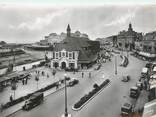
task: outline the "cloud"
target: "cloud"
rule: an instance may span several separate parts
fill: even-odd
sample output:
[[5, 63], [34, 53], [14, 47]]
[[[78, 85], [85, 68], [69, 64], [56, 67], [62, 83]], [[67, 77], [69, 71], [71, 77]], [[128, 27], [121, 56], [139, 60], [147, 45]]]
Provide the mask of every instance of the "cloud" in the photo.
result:
[[[26, 30], [24, 29], [32, 31], [35, 30], [39, 30], [43, 29], [47, 26], [51, 24], [54, 18], [58, 17], [65, 13], [67, 11], [63, 10], [65, 11], [60, 11], [53, 13], [49, 13], [42, 17], [37, 17], [32, 21], [31, 22], [29, 21], [20, 23], [16, 28], [14, 25], [15, 30], [17, 27], [17, 30], [24, 30], [22, 29]], [[11, 28], [13, 28], [12, 26]]]
[[136, 11], [137, 10], [130, 11], [129, 9], [129, 11], [121, 16], [117, 17], [116, 18], [115, 20], [111, 21], [111, 22], [106, 24], [106, 26], [111, 26], [124, 24], [128, 22], [131, 22], [134, 17], [135, 17]]
[[131, 22], [135, 31], [143, 32], [147, 32], [155, 29], [156, 25], [155, 20], [156, 22], [156, 6], [120, 6], [114, 5], [98, 6], [89, 6], [91, 7], [86, 6], [80, 7], [81, 6], [73, 7], [59, 7], [61, 8], [55, 7], [38, 7], [34, 6], [28, 7], [26, 6], [22, 7], [12, 7], [6, 6], [0, 7], [0, 20], [1, 18], [0, 27], [0, 40], [11, 42], [35, 42], [40, 40], [50, 33], [55, 32], [57, 33], [66, 32], [66, 27], [68, 23], [71, 25], [72, 33], [79, 29], [83, 33], [87, 33], [92, 40], [99, 37], [105, 37], [117, 34], [119, 31], [128, 29], [128, 23]]

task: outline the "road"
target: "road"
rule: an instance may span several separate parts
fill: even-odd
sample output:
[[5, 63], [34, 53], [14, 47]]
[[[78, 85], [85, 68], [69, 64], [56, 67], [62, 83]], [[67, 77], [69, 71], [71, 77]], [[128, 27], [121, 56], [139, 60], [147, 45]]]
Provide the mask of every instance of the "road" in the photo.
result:
[[[121, 61], [119, 57], [118, 57], [117, 61], [118, 65], [118, 74], [114, 76], [114, 57], [112, 58], [112, 62], [108, 62], [103, 64], [101, 70], [92, 72], [92, 78], [88, 78], [88, 77], [88, 73], [84, 73], [87, 74], [87, 76], [84, 77], [86, 78], [81, 78], [81, 74], [76, 72], [76, 76], [80, 79], [80, 83], [77, 85], [73, 87], [69, 87], [68, 90], [68, 112], [72, 114], [73, 116], [74, 117], [119, 117], [120, 115], [120, 108], [124, 101], [130, 100], [129, 99], [129, 90], [131, 86], [134, 86], [139, 78], [142, 67], [145, 66], [145, 62], [131, 56], [129, 56], [130, 62], [128, 66], [129, 67], [124, 68], [119, 66], [119, 65]], [[10, 116], [13, 117], [61, 117], [61, 116], [64, 112], [64, 90], [62, 90], [47, 97], [46, 96], [44, 103], [28, 112], [22, 110], [17, 112]], [[108, 86], [98, 95], [79, 111], [74, 111], [71, 109], [72, 107], [80, 98], [86, 94], [91, 90], [94, 83], [100, 83], [106, 79], [101, 77], [104, 75], [105, 77], [110, 79], [111, 81], [110, 85]], [[132, 77], [131, 78], [130, 82], [125, 83], [121, 82], [121, 76], [128, 74]]]

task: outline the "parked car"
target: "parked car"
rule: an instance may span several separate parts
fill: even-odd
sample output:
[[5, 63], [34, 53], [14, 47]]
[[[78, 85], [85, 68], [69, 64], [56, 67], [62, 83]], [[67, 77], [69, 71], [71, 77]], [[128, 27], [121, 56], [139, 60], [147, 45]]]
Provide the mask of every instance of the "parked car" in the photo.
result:
[[124, 82], [128, 82], [130, 80], [130, 76], [128, 74], [127, 76], [123, 76], [122, 81]]
[[130, 97], [133, 98], [138, 98], [140, 94], [140, 89], [136, 86], [134, 86], [130, 88]]
[[31, 96], [30, 97], [27, 101], [26, 99], [24, 106], [23, 105], [22, 109], [27, 111], [37, 106], [43, 102], [44, 97], [43, 92], [38, 92], [36, 93]]
[[136, 85], [141, 91], [143, 88], [143, 83], [141, 82], [137, 82]]
[[121, 115], [122, 117], [126, 116], [130, 116], [128, 115], [131, 114], [133, 109], [133, 107], [131, 103], [127, 103], [127, 102], [123, 104], [121, 108]]
[[101, 64], [97, 65], [94, 69], [95, 70], [99, 70], [101, 66]]
[[70, 87], [75, 85], [79, 83], [79, 80], [78, 80], [74, 78], [72, 79], [71, 80], [68, 85], [69, 87], [70, 85]]

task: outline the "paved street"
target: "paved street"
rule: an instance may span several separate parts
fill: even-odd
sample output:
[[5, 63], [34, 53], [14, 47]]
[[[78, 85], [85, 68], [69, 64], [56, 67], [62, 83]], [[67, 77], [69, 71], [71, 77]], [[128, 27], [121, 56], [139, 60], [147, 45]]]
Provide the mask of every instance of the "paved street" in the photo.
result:
[[[145, 65], [144, 61], [138, 60], [138, 59], [131, 56], [129, 56], [130, 61], [128, 66], [126, 67], [128, 68], [120, 67], [119, 65], [121, 61], [120, 57], [118, 57], [118, 74], [114, 76], [114, 57], [112, 58], [112, 62], [103, 63], [102, 67], [99, 71], [95, 71], [91, 72], [92, 74], [92, 78], [88, 78], [88, 72], [86, 73], [85, 74], [84, 78], [81, 78], [81, 73], [78, 73], [74, 74], [70, 73], [69, 75], [74, 75], [71, 77], [75, 77], [80, 79], [80, 83], [77, 85], [68, 88], [68, 112], [72, 114], [75, 117], [103, 117], [101, 116], [110, 117], [116, 117], [120, 116], [120, 108], [124, 101], [130, 100], [129, 97], [129, 91], [130, 87], [135, 85], [137, 80], [138, 80], [142, 67]], [[10, 116], [13, 117], [60, 117], [64, 111], [64, 90], [62, 90], [45, 98], [45, 100], [43, 104], [27, 112], [25, 111], [20, 111]], [[111, 81], [110, 85], [106, 87], [103, 91], [92, 100], [79, 111], [74, 111], [71, 109], [74, 104], [83, 96], [91, 90], [94, 83], [98, 83], [100, 84], [106, 78], [108, 77]], [[130, 81], [125, 83], [121, 82], [121, 78], [123, 75], [127, 75], [128, 73], [131, 77]], [[102, 78], [103, 74], [106, 77]]]

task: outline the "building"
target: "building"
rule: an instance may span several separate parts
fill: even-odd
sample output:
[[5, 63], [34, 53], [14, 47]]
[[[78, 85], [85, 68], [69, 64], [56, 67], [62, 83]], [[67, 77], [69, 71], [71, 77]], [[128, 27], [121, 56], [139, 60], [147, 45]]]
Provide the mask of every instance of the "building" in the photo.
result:
[[87, 68], [95, 62], [97, 57], [97, 53], [98, 53], [100, 49], [100, 45], [98, 41], [92, 41], [85, 37], [77, 36], [72, 36], [71, 30], [69, 25], [68, 24], [67, 31], [67, 35], [65, 39], [59, 43], [56, 43], [54, 46], [54, 48], [52, 53], [49, 53], [48, 57], [52, 58], [51, 61], [51, 67], [55, 67], [56, 68], [58, 67], [64, 69], [72, 69]]
[[135, 41], [141, 41], [143, 37], [142, 34], [143, 33], [138, 33], [133, 30], [132, 25], [130, 22], [129, 26], [128, 31], [123, 31], [119, 32], [119, 34], [117, 36], [117, 47], [121, 50], [130, 50], [130, 51], [134, 49], [135, 49]]
[[116, 37], [118, 36], [114, 35], [109, 37], [103, 38], [97, 38], [96, 40], [100, 42], [100, 48], [102, 49], [106, 49], [107, 47], [110, 48], [113, 46], [114, 48], [116, 45]]
[[137, 53], [141, 56], [142, 56], [148, 59], [155, 60], [156, 54], [156, 40], [144, 40], [140, 42], [139, 43], [137, 47], [136, 45], [137, 49], [136, 47]]

